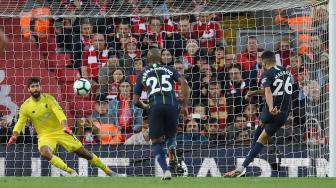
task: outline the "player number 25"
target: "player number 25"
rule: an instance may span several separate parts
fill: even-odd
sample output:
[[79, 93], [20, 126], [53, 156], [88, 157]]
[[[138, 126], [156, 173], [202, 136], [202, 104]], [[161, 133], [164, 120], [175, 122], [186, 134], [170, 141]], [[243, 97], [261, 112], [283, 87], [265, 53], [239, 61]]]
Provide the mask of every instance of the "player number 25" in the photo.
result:
[[168, 92], [172, 90], [172, 86], [170, 82], [169, 83], [170, 75], [162, 75], [161, 79], [162, 83], [158, 85], [158, 78], [154, 77], [149, 77], [146, 82], [146, 85], [150, 87], [151, 87], [151, 92], [148, 94], [151, 95], [157, 92], [162, 91]]
[[[283, 95], [283, 91], [279, 91], [282, 89], [283, 84], [283, 80], [279, 79], [276, 79], [273, 84], [276, 88], [273, 93], [274, 97], [275, 96]], [[289, 77], [287, 77], [285, 84], [284, 89], [287, 94], [292, 94], [292, 85], [290, 81], [291, 81], [291, 78]]]

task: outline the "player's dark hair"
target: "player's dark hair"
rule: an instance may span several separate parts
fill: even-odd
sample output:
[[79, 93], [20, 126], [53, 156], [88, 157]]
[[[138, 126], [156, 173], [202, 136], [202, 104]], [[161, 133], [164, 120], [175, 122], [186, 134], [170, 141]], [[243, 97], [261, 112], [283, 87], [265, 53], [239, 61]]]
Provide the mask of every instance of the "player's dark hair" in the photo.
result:
[[263, 61], [264, 59], [265, 63], [270, 64], [274, 64], [276, 63], [275, 54], [274, 52], [270, 51], [264, 51], [264, 52], [261, 57]]
[[161, 62], [161, 54], [159, 49], [157, 48], [153, 48], [149, 50], [147, 54], [147, 63], [150, 64], [157, 64], [155, 63], [160, 64]]
[[27, 84], [28, 88], [29, 88], [31, 84], [40, 83], [40, 78], [36, 77], [32, 77], [28, 79]]

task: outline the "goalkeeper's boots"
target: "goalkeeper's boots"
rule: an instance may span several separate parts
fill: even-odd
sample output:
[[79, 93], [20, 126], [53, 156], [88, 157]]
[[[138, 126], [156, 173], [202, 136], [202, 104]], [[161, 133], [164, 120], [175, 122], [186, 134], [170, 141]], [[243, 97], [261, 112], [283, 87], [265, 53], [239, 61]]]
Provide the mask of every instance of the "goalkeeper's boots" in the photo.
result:
[[68, 173], [68, 176], [71, 177], [78, 177], [79, 175], [74, 169], [72, 172]]
[[242, 167], [238, 167], [237, 169], [230, 171], [224, 174], [224, 177], [230, 177], [228, 178], [239, 177], [244, 176], [246, 172], [246, 168]]
[[171, 170], [175, 171], [177, 170], [178, 162], [178, 161], [175, 148], [170, 148], [168, 151], [169, 165]]
[[111, 170], [105, 174], [108, 176], [115, 177], [120, 177], [121, 175]]
[[170, 170], [166, 170], [163, 175], [162, 180], [171, 180], [172, 176]]

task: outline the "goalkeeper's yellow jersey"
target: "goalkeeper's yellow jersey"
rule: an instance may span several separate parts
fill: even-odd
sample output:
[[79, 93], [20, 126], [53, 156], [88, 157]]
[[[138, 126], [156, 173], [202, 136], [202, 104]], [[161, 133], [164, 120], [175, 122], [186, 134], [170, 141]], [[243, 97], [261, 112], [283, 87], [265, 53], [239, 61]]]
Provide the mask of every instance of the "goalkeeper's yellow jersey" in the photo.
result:
[[62, 109], [57, 102], [54, 97], [48, 94], [41, 93], [41, 97], [39, 101], [34, 100], [33, 97], [28, 98], [25, 102], [21, 105], [19, 113], [19, 118], [15, 126], [13, 131], [20, 133], [29, 118], [37, 133], [38, 137], [51, 135], [58, 132], [63, 132], [63, 127], [60, 122], [67, 119]]

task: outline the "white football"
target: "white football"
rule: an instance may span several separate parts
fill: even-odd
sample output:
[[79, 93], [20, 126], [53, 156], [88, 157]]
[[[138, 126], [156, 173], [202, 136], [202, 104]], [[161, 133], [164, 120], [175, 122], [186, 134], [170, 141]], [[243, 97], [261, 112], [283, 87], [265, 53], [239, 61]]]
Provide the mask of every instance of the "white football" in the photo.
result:
[[74, 93], [81, 96], [84, 96], [89, 94], [91, 90], [91, 83], [86, 79], [82, 78], [77, 80], [74, 82]]

